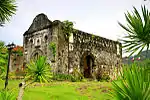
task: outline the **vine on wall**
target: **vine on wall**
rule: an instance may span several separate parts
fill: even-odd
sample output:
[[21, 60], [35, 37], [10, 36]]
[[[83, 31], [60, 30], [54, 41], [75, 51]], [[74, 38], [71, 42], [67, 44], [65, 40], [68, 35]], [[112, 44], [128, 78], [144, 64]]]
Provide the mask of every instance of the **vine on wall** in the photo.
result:
[[53, 42], [52, 41], [49, 45], [49, 49], [52, 50], [52, 53], [55, 59], [56, 53], [56, 44]]

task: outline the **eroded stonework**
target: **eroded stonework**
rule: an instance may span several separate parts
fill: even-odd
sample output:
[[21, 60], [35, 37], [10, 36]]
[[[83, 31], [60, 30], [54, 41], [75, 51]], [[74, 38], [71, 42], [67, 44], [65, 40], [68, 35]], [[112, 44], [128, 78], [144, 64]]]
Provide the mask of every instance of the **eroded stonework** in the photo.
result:
[[[40, 14], [36, 16], [28, 30], [24, 33], [23, 41], [24, 51], [24, 63], [28, 63], [31, 59], [35, 58], [41, 55], [47, 56], [47, 59], [49, 63], [51, 63], [52, 68], [54, 73], [62, 73], [66, 74], [72, 72], [74, 68], [77, 68], [86, 78], [90, 78], [94, 77], [94, 74], [96, 74], [100, 72], [103, 73], [105, 72], [110, 75], [113, 75], [114, 71], [114, 69], [120, 66], [122, 62], [122, 56], [121, 43], [97, 36], [77, 30], [77, 32], [76, 33], [72, 33], [69, 40], [65, 38], [65, 34], [62, 29], [63, 23], [57, 20], [53, 21], [53, 22], [48, 19], [46, 15], [42, 14]], [[56, 44], [56, 56], [54, 57], [51, 50], [49, 48], [49, 44], [52, 42]]]

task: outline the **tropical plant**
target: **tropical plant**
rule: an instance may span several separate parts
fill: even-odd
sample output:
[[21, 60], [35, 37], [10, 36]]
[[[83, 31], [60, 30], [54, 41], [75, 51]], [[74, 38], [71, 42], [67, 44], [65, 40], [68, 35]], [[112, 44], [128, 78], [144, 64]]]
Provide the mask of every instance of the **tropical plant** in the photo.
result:
[[133, 7], [134, 9], [135, 10], [131, 13], [127, 12], [125, 15], [126, 21], [127, 21], [127, 25], [126, 26], [122, 24], [119, 21], [119, 25], [126, 31], [127, 31], [127, 35], [126, 35], [123, 40], [122, 38], [121, 40], [123, 43], [123, 49], [124, 47], [126, 52], [130, 52], [130, 56], [137, 52], [138, 52], [139, 55], [143, 50], [146, 46], [148, 52], [150, 41], [150, 13], [148, 9], [144, 6], [141, 6], [142, 12], [142, 14], [139, 13], [135, 7]]
[[[41, 56], [35, 61], [36, 60], [31, 60], [30, 63], [27, 64], [26, 73], [27, 73], [25, 77], [25, 81], [23, 81], [23, 82], [19, 84], [20, 90], [18, 96], [18, 98], [16, 99], [21, 100], [22, 100], [23, 92], [24, 94], [24, 89], [29, 85], [35, 82], [48, 82], [52, 77], [51, 69], [49, 63], [48, 65], [47, 60], [45, 56]], [[28, 81], [32, 81], [27, 84], [25, 83]]]
[[32, 61], [28, 64], [27, 65], [27, 66], [26, 73], [27, 71], [26, 80], [32, 79], [34, 82], [48, 82], [49, 80], [52, 76], [50, 65], [47, 63], [47, 60], [45, 56], [41, 56], [36, 60], [38, 61]]
[[4, 42], [2, 41], [0, 41], [0, 79], [4, 78], [4, 77], [6, 74], [7, 58], [8, 56], [7, 49]]
[[15, 100], [15, 97], [12, 91], [8, 90], [1, 90], [0, 93], [0, 100]]
[[15, 3], [17, 1], [15, 0], [0, 0], [0, 26], [2, 26], [5, 22], [10, 20], [10, 18], [14, 13], [15, 15], [16, 10], [16, 6], [17, 7]]
[[116, 98], [114, 99], [121, 100], [150, 100], [150, 82], [147, 81], [145, 76], [146, 76], [145, 71], [148, 68], [146, 67], [138, 66], [138, 65], [134, 63], [135, 64], [133, 64], [129, 66], [124, 66], [122, 72], [121, 71], [120, 81], [114, 81], [112, 82], [113, 88], [112, 96]]

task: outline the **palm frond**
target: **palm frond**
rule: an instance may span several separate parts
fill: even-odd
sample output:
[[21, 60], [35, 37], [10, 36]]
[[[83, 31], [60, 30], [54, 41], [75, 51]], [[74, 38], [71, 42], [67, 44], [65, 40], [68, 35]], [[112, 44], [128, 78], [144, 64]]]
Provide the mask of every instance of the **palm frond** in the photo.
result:
[[122, 79], [118, 82], [114, 81], [112, 83], [113, 87], [113, 91], [112, 94], [114, 98], [115, 96], [117, 100], [150, 100], [150, 95], [147, 94], [150, 94], [150, 83], [145, 81], [144, 78], [145, 80], [145, 72], [144, 74], [146, 67], [138, 66], [136, 65], [138, 64], [133, 64], [129, 66], [123, 66], [123, 69], [121, 73], [122, 73], [121, 78]]
[[[14, 14], [15, 14], [16, 10], [16, 6], [17, 7], [15, 2], [17, 1], [15, 0], [0, 0], [0, 23], [5, 23], [3, 22], [9, 21], [11, 16]], [[1, 25], [3, 24], [0, 24]]]
[[118, 23], [126, 32], [127, 30], [127, 36], [123, 37], [125, 38], [120, 41], [123, 42], [123, 48], [125, 48], [125, 51], [130, 52], [130, 56], [137, 52], [138, 51], [139, 51], [138, 54], [140, 54], [142, 50], [143, 50], [146, 46], [148, 50], [149, 49], [150, 39], [150, 12], [146, 8], [145, 6], [141, 6], [142, 12], [142, 16], [134, 6], [133, 9], [134, 9], [132, 13], [131, 13], [127, 11], [127, 13], [125, 13], [125, 17], [127, 22], [127, 25], [124, 25], [119, 22]]

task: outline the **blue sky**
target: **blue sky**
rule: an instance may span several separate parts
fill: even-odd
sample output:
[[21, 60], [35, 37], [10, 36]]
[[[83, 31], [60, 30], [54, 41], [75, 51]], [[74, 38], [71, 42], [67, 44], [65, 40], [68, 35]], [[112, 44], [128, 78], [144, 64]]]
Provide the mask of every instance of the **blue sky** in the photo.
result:
[[146, 4], [150, 9], [150, 6], [149, 1], [144, 2], [144, 0], [17, 0], [17, 6], [18, 6], [16, 14], [12, 17], [10, 22], [5, 24], [5, 27], [0, 27], [0, 40], [2, 40], [6, 42], [6, 44], [13, 41], [15, 43], [19, 45], [23, 45], [23, 36], [24, 32], [28, 29], [32, 22], [35, 16], [40, 13], [45, 13], [51, 21], [52, 20], [62, 20], [60, 21], [67, 20], [73, 21], [75, 22], [75, 26], [74, 27], [80, 30], [98, 35], [109, 39], [116, 40], [124, 35], [124, 30], [118, 25], [117, 21], [119, 21], [123, 23], [125, 23], [124, 12], [129, 11], [131, 11], [133, 6], [134, 6], [140, 10], [141, 3], [142, 4]]

